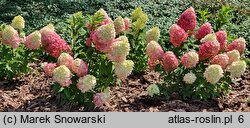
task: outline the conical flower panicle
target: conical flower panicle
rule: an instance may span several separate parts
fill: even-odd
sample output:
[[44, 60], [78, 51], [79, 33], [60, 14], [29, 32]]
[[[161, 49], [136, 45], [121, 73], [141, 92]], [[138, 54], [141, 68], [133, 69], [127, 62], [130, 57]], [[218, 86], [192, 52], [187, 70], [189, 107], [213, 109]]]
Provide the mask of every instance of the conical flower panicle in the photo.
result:
[[200, 48], [198, 52], [199, 56], [200, 61], [201, 60], [204, 60], [212, 57], [218, 54], [220, 49], [220, 44], [217, 42], [208, 41], [200, 45]]
[[195, 29], [196, 25], [196, 16], [195, 11], [193, 7], [189, 7], [191, 8], [186, 9], [180, 16], [178, 20], [178, 23], [177, 24], [182, 28], [183, 28], [188, 34], [190, 30], [191, 34], [194, 29]]
[[42, 67], [44, 72], [45, 72], [46, 75], [50, 76], [54, 75], [53, 74], [54, 69], [58, 66], [57, 65], [56, 63], [44, 63]]
[[87, 75], [88, 71], [88, 65], [81, 59], [78, 58], [74, 60], [72, 64], [72, 70], [78, 77], [82, 77], [86, 75]]
[[243, 60], [239, 60], [241, 61], [236, 61], [232, 62], [232, 64], [228, 66], [227, 71], [229, 71], [232, 78], [240, 77], [245, 71], [247, 66], [245, 61]]
[[246, 47], [246, 43], [245, 39], [241, 37], [241, 38], [236, 39], [231, 43], [227, 46], [227, 52], [231, 51], [235, 49], [239, 51], [241, 55], [242, 54], [243, 54], [244, 51]]
[[156, 41], [157, 42], [160, 36], [160, 29], [157, 27], [153, 27], [153, 28], [146, 32], [146, 40], [148, 44], [150, 41]]
[[66, 41], [61, 38], [60, 35], [57, 34], [54, 30], [54, 29], [53, 25], [49, 24], [51, 25], [46, 26], [39, 31], [41, 34], [41, 39], [44, 50], [48, 53], [53, 57], [58, 58], [62, 52], [71, 53], [71, 49], [69, 45], [66, 42]]
[[147, 87], [147, 92], [149, 96], [153, 97], [155, 95], [161, 94], [160, 93], [159, 87], [155, 84], [152, 84]]
[[239, 61], [240, 59], [240, 54], [238, 50], [234, 50], [230, 51], [226, 53], [229, 58], [229, 60], [228, 64], [230, 64], [235, 61]]
[[190, 72], [186, 74], [185, 74], [183, 78], [183, 81], [187, 84], [193, 84], [196, 80], [197, 78], [195, 74], [191, 72]]
[[221, 79], [219, 78], [223, 77], [223, 70], [220, 65], [214, 64], [209, 66], [205, 69], [204, 76], [207, 81], [208, 82], [212, 84], [215, 84]]
[[195, 37], [198, 41], [199, 40], [206, 36], [206, 35], [211, 33], [212, 31], [212, 27], [210, 23], [207, 22], [205, 23], [199, 27], [195, 35]]
[[74, 60], [72, 56], [67, 53], [62, 53], [58, 58], [57, 62], [59, 66], [60, 65], [64, 65], [71, 70], [72, 68], [73, 62]]
[[87, 75], [83, 77], [80, 77], [77, 84], [77, 88], [83, 93], [84, 93], [94, 88], [96, 84], [96, 78], [92, 75]]
[[150, 41], [147, 46], [146, 49], [146, 53], [152, 62], [153, 61], [160, 60], [163, 56], [164, 55], [164, 51], [163, 51], [161, 46], [155, 41]]
[[113, 24], [114, 22], [114, 26], [116, 34], [118, 34], [124, 31], [125, 31], [125, 24], [124, 19], [120, 16], [119, 16], [114, 20]]
[[101, 51], [102, 52], [107, 53], [110, 49], [115, 38], [115, 31], [114, 24], [112, 23], [104, 25], [103, 25], [98, 28], [93, 35], [93, 38], [92, 38], [97, 50]]
[[221, 30], [215, 33], [216, 35], [216, 37], [218, 41], [220, 44], [220, 51], [224, 51], [226, 47], [227, 35], [226, 31]]
[[118, 40], [117, 38], [113, 44], [112, 43], [111, 49], [108, 54], [108, 56], [109, 60], [119, 62], [126, 60], [126, 56], [129, 54], [130, 46], [130, 45], [126, 36], [122, 36], [118, 38]]
[[188, 52], [182, 56], [181, 61], [182, 65], [186, 68], [192, 68], [196, 67], [197, 63], [198, 65], [199, 60], [199, 56], [196, 52], [192, 51], [190, 51]]
[[15, 29], [19, 29], [19, 30], [24, 28], [25, 26], [25, 22], [24, 18], [20, 15], [17, 16], [16, 15], [12, 21], [11, 26], [15, 28]]
[[2, 32], [2, 43], [9, 46], [13, 48], [18, 48], [19, 44], [20, 44], [21, 40], [19, 37], [18, 32], [11, 26], [9, 25], [8, 24]]
[[211, 61], [211, 64], [217, 64], [220, 65], [224, 70], [227, 66], [229, 61], [229, 56], [228, 58], [227, 54], [219, 54], [215, 56], [214, 56]]
[[170, 41], [174, 46], [175, 47], [179, 47], [182, 43], [186, 41], [188, 37], [188, 35], [185, 31], [185, 30], [181, 28], [181, 27], [176, 24], [173, 24], [170, 28], [169, 32], [170, 36]]
[[164, 52], [166, 53], [164, 54], [162, 62], [164, 70], [167, 72], [169, 72], [175, 70], [178, 66], [179, 64], [178, 59], [173, 52], [169, 51], [166, 51], [168, 52]]
[[65, 65], [62, 65], [54, 69], [53, 74], [53, 80], [58, 83], [63, 87], [69, 87], [72, 82], [71, 79], [72, 75], [70, 71]]
[[122, 79], [124, 79], [131, 74], [134, 66], [134, 64], [132, 60], [124, 60], [126, 61], [118, 62], [114, 62], [115, 70], [115, 74], [117, 75], [118, 79], [124, 80]]
[[33, 49], [38, 49], [41, 45], [41, 35], [39, 31], [36, 31], [27, 36], [25, 42], [24, 41], [25, 46], [29, 48], [30, 49], [35, 50]]

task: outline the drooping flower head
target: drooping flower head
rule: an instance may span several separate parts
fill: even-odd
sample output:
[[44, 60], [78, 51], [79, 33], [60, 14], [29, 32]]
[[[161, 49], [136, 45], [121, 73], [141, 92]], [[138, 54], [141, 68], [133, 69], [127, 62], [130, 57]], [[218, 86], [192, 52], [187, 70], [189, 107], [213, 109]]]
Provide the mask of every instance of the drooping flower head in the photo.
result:
[[56, 63], [44, 63], [42, 67], [44, 72], [45, 72], [46, 75], [51, 76], [53, 75], [53, 72], [57, 65]]
[[19, 44], [20, 44], [21, 40], [19, 37], [18, 33], [12, 26], [8, 25], [7, 25], [2, 32], [2, 43], [9, 46], [13, 48], [18, 48]]
[[243, 60], [239, 60], [241, 61], [236, 61], [232, 62], [232, 64], [228, 66], [227, 72], [228, 71], [229, 71], [232, 78], [240, 77], [245, 71], [247, 66], [245, 61]]
[[88, 65], [81, 59], [78, 58], [74, 60], [72, 66], [72, 70], [78, 77], [82, 77], [86, 75], [87, 75], [88, 71]]
[[220, 51], [224, 51], [226, 47], [227, 34], [226, 31], [221, 30], [215, 33], [216, 35], [216, 37], [218, 41], [220, 44]]
[[108, 58], [112, 61], [114, 61], [118, 62], [126, 60], [126, 56], [129, 54], [130, 46], [130, 45], [126, 36], [120, 36], [119, 38], [115, 40], [115, 41], [112, 45], [111, 49], [108, 54]]
[[192, 68], [196, 67], [197, 63], [198, 65], [199, 60], [199, 56], [196, 52], [192, 51], [190, 51], [188, 52], [182, 56], [181, 61], [182, 65], [186, 68]]
[[95, 94], [93, 98], [93, 103], [94, 103], [96, 107], [100, 107], [104, 105], [103, 104], [109, 101], [110, 97], [110, 89], [108, 88], [103, 91], [105, 92], [97, 93]]
[[239, 61], [240, 59], [240, 54], [238, 50], [234, 50], [227, 52], [227, 54], [228, 58], [229, 56], [229, 60], [228, 64], [230, 64], [235, 61]]
[[217, 64], [220, 65], [224, 70], [227, 66], [229, 61], [229, 56], [228, 58], [227, 54], [219, 54], [215, 56], [214, 56], [211, 61], [211, 64]]
[[148, 61], [148, 63], [149, 69], [154, 70], [158, 63], [159, 65], [160, 61], [161, 60], [153, 60], [149, 58]]
[[20, 15], [17, 16], [16, 15], [12, 21], [11, 26], [17, 29], [23, 29], [25, 26], [25, 22], [24, 18]]
[[115, 31], [114, 24], [112, 23], [104, 25], [103, 25], [98, 28], [95, 32], [92, 39], [93, 39], [93, 41], [97, 49], [98, 50], [105, 53], [109, 51], [115, 38]]
[[114, 21], [114, 26], [116, 34], [118, 34], [124, 31], [125, 31], [125, 24], [124, 19], [120, 16], [118, 16]]
[[220, 65], [214, 64], [209, 66], [205, 69], [204, 76], [207, 81], [208, 82], [212, 84], [216, 84], [220, 79], [222, 76], [223, 78], [223, 71]]
[[218, 54], [218, 53], [220, 49], [220, 44], [217, 42], [208, 41], [200, 45], [200, 48], [198, 54], [199, 54], [199, 58], [200, 60], [204, 60], [212, 57]]
[[53, 74], [53, 80], [58, 83], [63, 87], [67, 87], [70, 86], [71, 82], [72, 84], [71, 78], [72, 76], [70, 70], [64, 65], [62, 65], [54, 69]]
[[170, 41], [175, 47], [179, 47], [182, 43], [186, 41], [188, 37], [188, 35], [185, 31], [185, 30], [181, 28], [181, 27], [176, 24], [173, 24], [170, 28], [169, 32], [170, 36]]
[[193, 84], [196, 80], [197, 78], [195, 74], [191, 72], [190, 72], [186, 74], [185, 74], [183, 78], [183, 81], [187, 84]]
[[96, 84], [96, 78], [92, 75], [87, 75], [83, 77], [80, 77], [77, 84], [77, 88], [83, 93], [84, 93], [94, 88]]
[[240, 37], [241, 38], [236, 39], [231, 43], [227, 46], [227, 52], [231, 51], [235, 49], [239, 51], [241, 55], [242, 54], [243, 54], [244, 51], [246, 47], [246, 42], [244, 38]]
[[164, 54], [162, 62], [164, 70], [167, 72], [169, 72], [175, 70], [178, 66], [179, 64], [178, 59], [173, 52], [169, 51], [166, 51], [168, 52], [164, 52], [166, 53]]
[[149, 96], [153, 97], [155, 95], [161, 94], [160, 93], [159, 87], [155, 84], [152, 84], [147, 87], [147, 92]]
[[118, 62], [114, 62], [115, 70], [115, 74], [117, 75], [118, 79], [124, 80], [122, 79], [124, 79], [129, 75], [130, 75], [132, 71], [134, 66], [134, 62], [131, 60], [124, 60], [126, 61]]
[[58, 57], [57, 64], [60, 65], [64, 65], [71, 70], [72, 68], [73, 62], [74, 60], [72, 56], [67, 53], [60, 53], [62, 54]]
[[131, 27], [131, 22], [129, 18], [125, 17], [124, 19], [125, 29], [126, 31], [130, 29], [129, 28]]
[[164, 51], [163, 51], [161, 46], [155, 41], [153, 41], [153, 40], [149, 42], [146, 48], [146, 53], [150, 59], [150, 60], [154, 61], [158, 60], [162, 58], [164, 54]]
[[193, 7], [189, 7], [191, 8], [186, 9], [180, 16], [178, 20], [178, 23], [177, 24], [182, 28], [188, 33], [190, 32], [188, 32], [189, 30], [192, 34], [193, 29], [194, 30], [196, 26], [196, 16], [195, 11]]
[[39, 31], [41, 34], [41, 39], [44, 50], [48, 53], [53, 57], [58, 58], [62, 52], [71, 53], [71, 49], [69, 45], [66, 42], [66, 41], [61, 38], [60, 35], [57, 34], [54, 30], [54, 29], [53, 25], [49, 24], [51, 25], [48, 25], [43, 28]]
[[25, 42], [24, 41], [25, 46], [29, 48], [30, 49], [34, 49], [32, 50], [37, 49], [41, 46], [41, 35], [39, 31], [36, 31], [27, 36]]
[[157, 42], [160, 36], [160, 29], [157, 27], [153, 27], [153, 28], [146, 32], [146, 40], [148, 44], [150, 41], [156, 41]]
[[199, 27], [195, 35], [195, 37], [198, 41], [199, 40], [206, 36], [206, 35], [211, 33], [212, 31], [212, 27], [210, 23], [207, 22], [205, 23]]

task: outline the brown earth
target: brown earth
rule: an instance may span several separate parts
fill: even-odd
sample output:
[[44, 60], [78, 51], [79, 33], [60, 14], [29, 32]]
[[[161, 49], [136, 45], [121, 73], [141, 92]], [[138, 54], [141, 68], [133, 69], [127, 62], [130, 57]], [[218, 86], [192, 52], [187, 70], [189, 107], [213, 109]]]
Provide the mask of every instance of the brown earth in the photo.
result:
[[31, 65], [34, 69], [30, 74], [21, 76], [16, 78], [11, 81], [0, 81], [0, 111], [32, 111], [30, 112], [44, 111], [48, 112], [53, 111], [101, 111], [108, 112], [112, 111], [119, 112], [165, 112], [169, 111], [184, 112], [192, 112], [223, 111], [239, 111], [250, 112], [250, 72], [248, 68], [247, 70], [241, 78], [236, 80], [236, 84], [232, 84], [232, 91], [226, 95], [222, 97], [215, 99], [206, 101], [192, 100], [185, 101], [180, 98], [177, 93], [173, 93], [170, 98], [159, 97], [153, 98], [148, 97], [146, 90], [147, 86], [151, 83], [155, 83], [159, 82], [159, 74], [152, 72], [148, 72], [142, 75], [138, 76], [130, 76], [127, 80], [123, 81], [123, 86], [116, 86], [111, 88], [111, 98], [110, 102], [105, 104], [103, 107], [92, 110], [85, 110], [83, 106], [72, 107], [70, 104], [62, 105], [58, 102], [59, 97], [52, 91], [50, 86], [52, 82], [51, 78], [47, 77], [36, 65]]

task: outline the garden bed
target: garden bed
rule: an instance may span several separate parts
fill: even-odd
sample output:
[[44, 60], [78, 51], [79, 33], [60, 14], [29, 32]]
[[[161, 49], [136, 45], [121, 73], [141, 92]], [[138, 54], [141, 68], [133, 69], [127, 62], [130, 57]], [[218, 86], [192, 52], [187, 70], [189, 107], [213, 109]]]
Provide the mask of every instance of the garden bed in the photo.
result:
[[1, 81], [0, 92], [0, 111], [19, 111], [42, 112], [47, 111], [51, 112], [56, 111], [90, 111], [113, 112], [119, 111], [122, 112], [139, 112], [137, 111], [146, 112], [166, 112], [170, 111], [183, 112], [216, 111], [224, 111], [229, 112], [233, 111], [250, 112], [250, 104], [248, 100], [250, 99], [250, 70], [248, 69], [241, 78], [237, 79], [235, 84], [232, 85], [232, 90], [226, 95], [217, 99], [211, 99], [206, 101], [194, 100], [182, 100], [178, 94], [174, 93], [168, 98], [158, 97], [154, 98], [150, 98], [147, 94], [146, 87], [151, 83], [156, 83], [160, 82], [159, 74], [149, 71], [141, 75], [133, 76], [133, 75], [129, 77], [123, 82], [122, 86], [115, 86], [111, 88], [111, 97], [110, 102], [106, 103], [103, 107], [92, 110], [88, 110], [81, 106], [77, 106], [75, 107], [69, 104], [62, 105], [58, 102], [60, 97], [53, 92], [50, 85], [52, 81], [51, 78], [47, 77], [39, 66], [32, 64], [33, 69], [32, 72], [27, 75], [23, 75], [14, 79], [11, 81]]

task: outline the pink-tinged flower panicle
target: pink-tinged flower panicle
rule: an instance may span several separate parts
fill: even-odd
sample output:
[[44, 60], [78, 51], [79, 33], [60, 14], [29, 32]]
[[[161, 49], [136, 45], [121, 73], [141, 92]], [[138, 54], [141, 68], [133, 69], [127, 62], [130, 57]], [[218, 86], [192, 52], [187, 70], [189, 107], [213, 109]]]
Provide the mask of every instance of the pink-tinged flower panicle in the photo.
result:
[[21, 40], [18, 34], [18, 33], [12, 26], [8, 25], [7, 25], [2, 32], [2, 43], [9, 46], [13, 48], [18, 48], [19, 44], [20, 44]]
[[146, 32], [146, 40], [148, 44], [150, 41], [156, 41], [157, 42], [160, 36], [160, 29], [157, 27], [153, 27], [153, 28]]
[[98, 25], [104, 25], [108, 24], [113, 23], [112, 19], [110, 18], [104, 9], [100, 8], [94, 15], [94, 17], [96, 17], [100, 15], [101, 15], [104, 17], [103, 21]]
[[212, 84], [215, 84], [221, 79], [219, 78], [223, 77], [223, 70], [220, 65], [214, 64], [209, 66], [205, 69], [204, 76], [207, 81], [208, 82]]
[[208, 41], [206, 42], [201, 44], [200, 47], [198, 54], [199, 54], [199, 58], [200, 60], [204, 60], [212, 57], [218, 54], [218, 53], [220, 49], [220, 44], [217, 42]]
[[245, 71], [247, 66], [245, 61], [243, 60], [238, 60], [240, 61], [236, 61], [232, 62], [232, 64], [228, 66], [227, 71], [231, 72], [230, 73], [231, 78], [233, 78], [240, 77]]
[[119, 62], [126, 60], [126, 56], [129, 54], [130, 46], [130, 45], [126, 36], [121, 36], [117, 39], [116, 39], [112, 45], [111, 49], [108, 54], [108, 56], [109, 60]]
[[164, 51], [163, 51], [161, 46], [155, 41], [150, 41], [147, 46], [146, 49], [146, 53], [150, 59], [151, 61], [155, 61], [159, 60], [163, 57], [164, 53]]
[[112, 23], [104, 25], [103, 25], [99, 27], [93, 35], [93, 38], [92, 38], [97, 50], [101, 51], [102, 52], [107, 53], [110, 49], [115, 38], [115, 31], [114, 24]]
[[94, 88], [96, 84], [96, 78], [92, 75], [87, 75], [83, 77], [80, 77], [77, 84], [77, 88], [83, 93], [84, 93]]
[[164, 52], [166, 53], [164, 54], [162, 62], [164, 70], [167, 72], [169, 72], [175, 70], [178, 66], [179, 64], [178, 59], [174, 53], [170, 51], [166, 51], [168, 52]]
[[199, 41], [202, 43], [204, 43], [208, 41], [215, 42], [219, 44], [219, 43], [217, 39], [216, 34], [212, 33], [210, 34], [208, 34]]
[[148, 61], [148, 65], [150, 70], [154, 70], [158, 63], [159, 64], [162, 62], [159, 60], [153, 60], [149, 58]]
[[105, 92], [97, 93], [93, 96], [93, 102], [95, 105], [95, 107], [100, 107], [104, 105], [102, 104], [104, 104], [110, 100], [110, 89], [108, 88], [103, 91]]
[[181, 64], [186, 68], [192, 68], [196, 67], [197, 63], [198, 65], [199, 60], [199, 56], [196, 52], [192, 51], [190, 51], [188, 52], [182, 56], [181, 60]]
[[227, 35], [226, 31], [221, 30], [215, 33], [216, 35], [216, 37], [218, 41], [220, 44], [220, 51], [224, 51], [226, 47]]
[[235, 49], [239, 51], [241, 55], [242, 55], [246, 47], [246, 43], [245, 39], [241, 37], [241, 38], [236, 39], [231, 43], [227, 46], [227, 52], [231, 51]]
[[190, 72], [186, 74], [185, 74], [183, 78], [183, 81], [187, 84], [193, 84], [196, 80], [197, 78], [195, 74], [191, 72]]
[[38, 49], [41, 45], [41, 35], [39, 31], [36, 31], [27, 36], [25, 41], [24, 44], [27, 48], [34, 50], [34, 49]]
[[181, 27], [176, 24], [173, 24], [170, 28], [169, 32], [170, 36], [170, 41], [174, 46], [175, 47], [179, 47], [182, 43], [186, 41], [188, 37], [188, 35], [185, 31], [185, 30], [181, 28]]
[[114, 20], [113, 24], [114, 22], [114, 26], [116, 34], [118, 34], [124, 31], [125, 31], [125, 24], [124, 19], [120, 16], [119, 16]]
[[234, 50], [230, 51], [226, 53], [229, 58], [229, 60], [228, 64], [230, 64], [235, 61], [239, 61], [240, 59], [240, 54], [238, 50]]
[[72, 64], [72, 70], [78, 77], [82, 77], [86, 75], [87, 75], [88, 71], [88, 65], [81, 59], [78, 58], [74, 60]]
[[118, 62], [114, 62], [115, 70], [115, 74], [116, 74], [118, 79], [124, 80], [125, 78], [131, 74], [134, 66], [134, 64], [132, 60], [124, 60], [126, 61]]
[[53, 74], [54, 69], [58, 66], [57, 65], [56, 63], [44, 63], [42, 67], [44, 72], [45, 72], [46, 75], [50, 76], [54, 75]]
[[58, 83], [63, 87], [69, 87], [72, 82], [71, 79], [72, 75], [70, 71], [65, 65], [62, 65], [54, 69], [53, 74], [53, 80]]
[[128, 31], [131, 26], [131, 22], [129, 18], [125, 17], [124, 20], [125, 27], [125, 31]]
[[217, 64], [221, 66], [223, 70], [224, 69], [227, 67], [229, 60], [229, 56], [228, 58], [227, 54], [219, 54], [215, 56], [214, 56], [211, 61], [211, 64]]
[[72, 56], [67, 53], [60, 53], [62, 54], [58, 57], [57, 64], [60, 65], [65, 65], [68, 69], [72, 70], [73, 62], [74, 60]]
[[207, 22], [205, 23], [199, 27], [195, 35], [195, 37], [198, 41], [199, 40], [206, 36], [206, 35], [211, 33], [212, 31], [212, 27], [210, 23]]
[[196, 16], [195, 11], [193, 7], [189, 7], [191, 8], [186, 9], [180, 16], [178, 20], [178, 23], [176, 23], [188, 33], [192, 33], [196, 26]]
[[23, 29], [25, 26], [25, 22], [24, 18], [20, 15], [17, 16], [16, 15], [12, 21], [11, 26], [15, 28], [16, 29]]
[[62, 52], [64, 52], [71, 53], [71, 49], [69, 45], [66, 42], [66, 41], [61, 38], [60, 35], [57, 34], [54, 30], [53, 25], [49, 25], [45, 27], [40, 30], [41, 35], [41, 39], [44, 50], [48, 53], [53, 57], [58, 58]]

